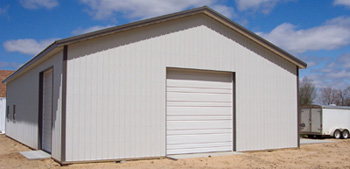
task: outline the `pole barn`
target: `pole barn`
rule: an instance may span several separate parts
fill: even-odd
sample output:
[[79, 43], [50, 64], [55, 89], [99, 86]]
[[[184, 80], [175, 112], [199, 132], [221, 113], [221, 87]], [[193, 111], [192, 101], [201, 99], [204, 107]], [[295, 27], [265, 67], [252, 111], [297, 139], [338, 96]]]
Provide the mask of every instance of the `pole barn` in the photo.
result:
[[299, 146], [298, 111], [298, 71], [308, 66], [302, 61], [218, 13], [207, 7], [202, 7], [118, 26], [56, 41], [21, 67], [3, 82], [7, 84], [7, 104], [9, 114], [6, 126], [6, 135], [32, 148], [43, 150], [51, 154], [52, 158], [63, 164], [82, 162], [164, 157], [168, 155], [193, 153], [229, 151], [247, 151], [286, 148], [295, 148]]

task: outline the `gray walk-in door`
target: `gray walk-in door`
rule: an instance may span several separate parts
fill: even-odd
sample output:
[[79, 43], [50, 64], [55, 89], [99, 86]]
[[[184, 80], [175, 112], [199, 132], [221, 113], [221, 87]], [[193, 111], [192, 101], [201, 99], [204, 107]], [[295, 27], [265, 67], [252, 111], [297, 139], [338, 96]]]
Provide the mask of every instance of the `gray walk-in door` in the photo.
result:
[[174, 154], [195, 153], [221, 151], [232, 151], [233, 143], [233, 94], [232, 73], [204, 71], [192, 71], [186, 70], [172, 69], [167, 71], [167, 155]]
[[53, 81], [53, 73], [52, 69], [45, 72], [44, 71], [43, 80], [43, 104], [42, 111], [43, 109], [42, 118], [42, 149], [47, 152], [51, 152], [52, 134], [52, 101]]

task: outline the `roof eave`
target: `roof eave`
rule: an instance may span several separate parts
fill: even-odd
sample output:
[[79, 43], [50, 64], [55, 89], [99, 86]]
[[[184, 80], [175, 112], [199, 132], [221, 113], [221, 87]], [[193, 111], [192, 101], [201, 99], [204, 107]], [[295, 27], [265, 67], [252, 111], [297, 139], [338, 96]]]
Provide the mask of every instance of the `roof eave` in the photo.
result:
[[280, 48], [276, 46], [252, 32], [243, 27], [217, 12], [213, 10], [206, 6], [202, 7], [188, 10], [174, 13], [144, 20], [122, 25], [109, 28], [76, 36], [58, 40], [53, 43], [18, 69], [10, 76], [3, 81], [3, 83], [7, 83], [10, 80], [15, 77], [32, 64], [49, 53], [56, 48], [60, 47], [81, 41], [103, 36], [110, 34], [128, 30], [149, 25], [167, 21], [196, 14], [203, 13], [211, 17], [234, 30], [242, 34], [248, 38], [259, 44], [282, 57], [296, 65], [298, 68], [302, 69], [307, 67], [307, 64], [292, 55]]
[[19, 68], [12, 74], [4, 80], [1, 82], [5, 84], [10, 80], [15, 77], [28, 67], [34, 63], [38, 60], [45, 56], [45, 55], [49, 53], [57, 47], [57, 45], [56, 41], [54, 42], [50, 45], [37, 55], [27, 62]]
[[134, 22], [117, 26], [112, 27], [101, 30], [96, 31], [80, 35], [67, 38], [60, 40], [57, 41], [57, 44], [60, 46], [66, 45], [80, 41], [107, 35], [128, 30], [146, 26], [149, 25], [163, 22], [183, 17], [197, 14], [202, 13], [206, 10], [209, 9], [207, 6], [197, 8], [188, 10], [169, 14], [156, 17], [139, 21]]

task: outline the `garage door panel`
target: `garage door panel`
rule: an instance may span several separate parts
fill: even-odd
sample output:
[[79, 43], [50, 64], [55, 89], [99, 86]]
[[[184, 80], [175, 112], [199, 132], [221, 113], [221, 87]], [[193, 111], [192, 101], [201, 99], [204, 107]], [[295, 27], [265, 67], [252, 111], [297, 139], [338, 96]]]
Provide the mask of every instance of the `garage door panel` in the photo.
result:
[[171, 102], [173, 101], [177, 101], [194, 102], [203, 102], [201, 101], [208, 102], [228, 102], [230, 103], [232, 99], [232, 95], [230, 94], [215, 94], [209, 93], [211, 94], [205, 93], [188, 93], [172, 92], [168, 92], [167, 96], [167, 100]]
[[232, 116], [217, 116], [219, 115], [207, 116], [199, 115], [195, 116], [191, 116], [185, 115], [187, 116], [167, 116], [167, 120], [170, 121], [216, 121], [227, 120], [231, 121], [232, 120]]
[[168, 145], [167, 148], [169, 150], [183, 149], [198, 148], [216, 147], [229, 147], [231, 146], [231, 142], [229, 140], [228, 142], [212, 143], [203, 143], [197, 144], [199, 143], [193, 144], [178, 144]]
[[[174, 107], [168, 106], [167, 111], [167, 115], [170, 116], [176, 115], [181, 116], [181, 115], [196, 116], [200, 115], [207, 116], [231, 116], [232, 114], [232, 109], [231, 105], [226, 106], [228, 107]], [[228, 104], [230, 104], [229, 102]]]
[[174, 154], [183, 154], [184, 152], [189, 153], [195, 153], [210, 152], [227, 151], [232, 151], [231, 146], [224, 146], [222, 147], [213, 147], [197, 148], [180, 149], [177, 149], [169, 150], [168, 149], [167, 154], [171, 155]]
[[168, 130], [172, 130], [174, 129], [179, 130], [183, 130], [202, 129], [223, 129], [232, 128], [232, 122], [229, 120], [225, 120], [227, 121], [168, 121], [167, 126]]
[[229, 89], [231, 88], [230, 83], [226, 82], [221, 82], [205, 81], [187, 80], [186, 81], [176, 80], [167, 80], [167, 85], [168, 87], [172, 87], [187, 88], [187, 87], [194, 88], [204, 88], [221, 89]]
[[233, 129], [232, 116], [233, 107], [232, 109], [232, 74], [228, 73], [204, 71], [191, 71], [187, 70], [173, 71], [172, 70], [167, 72], [167, 154], [196, 153], [200, 152], [223, 151], [232, 151], [233, 140], [232, 133]]
[[203, 134], [225, 134], [230, 133], [232, 132], [232, 128], [228, 128], [226, 129], [209, 129], [193, 130], [168, 130], [167, 133], [168, 136], [177, 135], [186, 135]]
[[209, 93], [216, 94], [231, 94], [232, 92], [231, 88], [218, 88], [210, 87], [212, 88], [206, 87], [208, 88], [201, 87], [203, 88], [197, 87], [178, 87], [168, 86], [167, 89], [168, 92], [173, 92], [194, 93], [204, 93], [211, 94]]
[[172, 79], [189, 80], [208, 81], [223, 82], [221, 81], [228, 82], [232, 80], [229, 76], [231, 75], [231, 73], [225, 72], [220, 72], [195, 70], [177, 69], [179, 70], [171, 70], [167, 72], [167, 79]]
[[228, 142], [232, 141], [232, 134], [230, 133], [226, 133], [222, 134], [203, 134], [185, 135], [181, 135], [181, 137], [178, 136], [180, 135], [173, 135], [167, 136], [167, 139], [168, 145], [181, 144], [191, 144], [210, 143]]
[[179, 102], [181, 101], [168, 101], [167, 104], [168, 107], [192, 107], [196, 108], [209, 107], [221, 107], [232, 108], [232, 103], [230, 102], [202, 102], [196, 102], [192, 101], [192, 102], [185, 101]]

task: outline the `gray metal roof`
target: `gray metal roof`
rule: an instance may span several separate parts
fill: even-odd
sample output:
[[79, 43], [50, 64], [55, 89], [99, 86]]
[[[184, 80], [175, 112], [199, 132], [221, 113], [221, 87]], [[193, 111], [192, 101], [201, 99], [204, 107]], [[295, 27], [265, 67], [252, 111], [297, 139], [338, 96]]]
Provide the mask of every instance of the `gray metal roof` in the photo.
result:
[[321, 105], [322, 108], [327, 109], [343, 109], [350, 110], [350, 107], [344, 106], [335, 106], [325, 105]]
[[280, 56], [288, 60], [294, 64], [299, 68], [306, 68], [307, 64], [304, 62], [278, 47], [252, 32], [243, 27], [222, 15], [208, 7], [204, 6], [205, 7], [201, 7], [184, 11], [161, 16], [143, 20], [122, 25], [108, 28], [101, 30], [67, 38], [55, 41], [49, 46], [22, 66], [14, 73], [9, 77], [2, 82], [5, 83], [11, 79], [15, 77], [21, 72], [41, 58], [52, 51], [63, 46], [94, 38], [111, 34], [141, 27], [166, 21], [193, 15], [202, 13], [207, 15], [231, 28], [263, 46], [268, 49]]
[[316, 108], [331, 109], [339, 109], [350, 110], [350, 107], [346, 106], [339, 106], [325, 105], [308, 105], [306, 106], [301, 106], [301, 108]]

